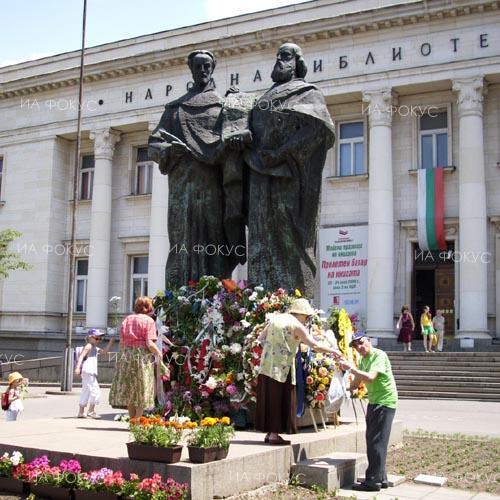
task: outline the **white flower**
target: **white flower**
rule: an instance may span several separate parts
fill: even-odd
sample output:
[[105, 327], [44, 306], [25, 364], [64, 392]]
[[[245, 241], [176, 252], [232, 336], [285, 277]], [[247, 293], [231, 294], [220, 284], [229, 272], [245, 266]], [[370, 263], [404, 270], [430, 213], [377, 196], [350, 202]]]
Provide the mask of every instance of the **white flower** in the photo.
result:
[[174, 422], [178, 422], [181, 424], [183, 424], [187, 422], [190, 422], [191, 420], [189, 417], [185, 416], [173, 416], [169, 418], [169, 421]]
[[244, 379], [244, 374], [242, 373], [238, 373], [236, 378], [237, 378], [238, 381], [240, 381]]
[[237, 343], [233, 343], [232, 345], [231, 343], [230, 350], [231, 354], [235, 355], [240, 353], [242, 351], [242, 347], [241, 344]]
[[251, 326], [251, 323], [244, 319], [242, 320], [241, 321], [241, 325], [245, 328], [247, 328]]
[[1, 458], [4, 459], [8, 459], [9, 457], [9, 455], [6, 451], [2, 456]]
[[21, 463], [23, 459], [23, 455], [18, 451], [14, 451], [12, 454], [11, 459], [11, 463], [15, 466], [19, 465], [19, 463]]
[[214, 377], [210, 376], [204, 385], [213, 390], [217, 387], [217, 382]]
[[228, 352], [230, 349], [229, 345], [225, 344], [221, 347], [221, 350], [224, 352]]
[[264, 291], [264, 288], [261, 286], [257, 286], [254, 288], [255, 292], [258, 292], [259, 293]]
[[256, 301], [258, 297], [257, 294], [257, 292], [253, 292], [249, 297], [249, 300], [252, 301]]

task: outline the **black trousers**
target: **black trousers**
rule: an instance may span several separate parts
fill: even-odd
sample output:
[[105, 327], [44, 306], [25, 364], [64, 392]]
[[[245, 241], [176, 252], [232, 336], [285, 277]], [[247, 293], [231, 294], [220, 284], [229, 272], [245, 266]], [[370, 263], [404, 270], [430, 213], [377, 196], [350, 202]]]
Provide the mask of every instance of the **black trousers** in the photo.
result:
[[365, 482], [370, 483], [380, 483], [387, 480], [386, 463], [387, 452], [392, 424], [395, 414], [395, 409], [380, 405], [369, 404], [367, 409], [366, 418], [366, 439], [368, 463], [368, 467], [365, 474]]

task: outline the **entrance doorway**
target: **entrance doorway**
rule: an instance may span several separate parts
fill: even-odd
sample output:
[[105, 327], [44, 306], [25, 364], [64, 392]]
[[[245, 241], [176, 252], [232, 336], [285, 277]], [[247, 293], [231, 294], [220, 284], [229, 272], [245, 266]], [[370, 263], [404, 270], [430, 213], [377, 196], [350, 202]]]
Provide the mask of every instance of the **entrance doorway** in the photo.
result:
[[448, 243], [449, 257], [443, 252], [435, 251], [421, 251], [416, 243], [413, 247], [414, 257], [412, 287], [412, 310], [416, 325], [416, 333], [420, 336], [420, 316], [426, 304], [430, 307], [433, 317], [437, 308], [441, 309], [445, 318], [445, 335], [454, 336], [455, 330], [455, 319], [454, 296], [455, 292], [454, 265], [452, 258], [454, 247], [453, 243]]

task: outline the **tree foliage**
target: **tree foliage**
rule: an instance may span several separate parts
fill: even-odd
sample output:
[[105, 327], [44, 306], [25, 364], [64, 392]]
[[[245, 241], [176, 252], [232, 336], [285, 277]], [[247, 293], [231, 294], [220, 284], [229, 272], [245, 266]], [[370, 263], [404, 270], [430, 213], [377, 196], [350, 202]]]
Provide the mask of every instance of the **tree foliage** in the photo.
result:
[[28, 270], [32, 267], [21, 259], [18, 252], [9, 251], [9, 246], [11, 242], [20, 237], [23, 233], [10, 229], [3, 230], [0, 230], [0, 279], [8, 277], [10, 271], [18, 270], [19, 269]]

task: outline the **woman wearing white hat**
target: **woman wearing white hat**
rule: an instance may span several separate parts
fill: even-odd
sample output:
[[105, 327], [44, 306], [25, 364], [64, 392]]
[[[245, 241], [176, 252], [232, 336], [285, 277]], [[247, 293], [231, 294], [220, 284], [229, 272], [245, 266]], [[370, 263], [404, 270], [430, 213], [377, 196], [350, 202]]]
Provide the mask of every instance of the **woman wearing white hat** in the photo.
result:
[[340, 353], [329, 347], [323, 347], [317, 343], [304, 326], [309, 318], [314, 312], [307, 299], [301, 298], [293, 301], [287, 313], [280, 313], [271, 315], [259, 339], [263, 344], [263, 350], [258, 378], [255, 428], [266, 433], [265, 442], [271, 445], [285, 445], [291, 443], [282, 438], [278, 433], [296, 433], [297, 429], [296, 425], [295, 360], [297, 351], [301, 342], [320, 352], [338, 355]]

